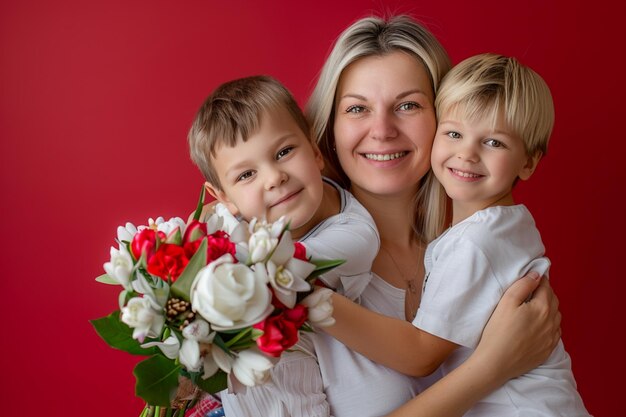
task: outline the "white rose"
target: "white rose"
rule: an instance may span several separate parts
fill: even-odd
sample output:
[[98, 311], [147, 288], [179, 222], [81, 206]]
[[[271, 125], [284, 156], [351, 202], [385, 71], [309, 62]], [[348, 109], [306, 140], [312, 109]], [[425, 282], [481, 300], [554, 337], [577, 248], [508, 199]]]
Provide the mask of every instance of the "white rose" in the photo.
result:
[[126, 247], [122, 244], [119, 250], [111, 247], [110, 253], [111, 257], [110, 262], [108, 262], [103, 265], [104, 269], [109, 276], [123, 286], [126, 290], [130, 290], [130, 280], [134, 266], [132, 258]]
[[209, 322], [214, 330], [222, 330], [237, 329], [249, 326], [259, 322], [269, 315], [272, 311], [270, 290], [267, 286], [267, 275], [261, 272], [256, 272], [244, 264], [234, 264], [231, 254], [225, 254], [199, 271], [191, 287], [191, 299], [193, 310]]
[[238, 381], [245, 385], [250, 387], [262, 384], [268, 380], [270, 375], [270, 371], [273, 366], [273, 362], [266, 356], [255, 349], [243, 350], [245, 351], [238, 352], [237, 357], [232, 365], [232, 370]]
[[129, 300], [126, 306], [121, 309], [121, 320], [129, 326], [134, 329], [132, 337], [142, 343], [145, 337], [157, 337], [160, 333], [164, 324], [164, 317], [161, 311], [157, 310], [158, 306], [148, 297], [134, 297]]
[[333, 309], [331, 297], [334, 291], [326, 288], [319, 288], [300, 302], [308, 308], [308, 320], [310, 323], [319, 327], [326, 327], [334, 324], [336, 320], [332, 317]]

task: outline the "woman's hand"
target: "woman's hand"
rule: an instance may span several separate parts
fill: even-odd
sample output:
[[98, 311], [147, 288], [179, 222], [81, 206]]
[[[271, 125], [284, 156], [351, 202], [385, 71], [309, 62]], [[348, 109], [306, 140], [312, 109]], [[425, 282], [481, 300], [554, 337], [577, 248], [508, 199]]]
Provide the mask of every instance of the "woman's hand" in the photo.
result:
[[538, 366], [545, 361], [556, 346], [560, 338], [561, 332], [560, 325], [561, 315], [558, 309], [558, 300], [551, 288], [547, 279], [541, 277], [535, 272], [531, 272], [516, 282], [506, 291], [483, 331], [480, 343], [473, 356], [484, 359], [488, 367], [494, 374], [503, 383], [510, 379], [521, 375]]

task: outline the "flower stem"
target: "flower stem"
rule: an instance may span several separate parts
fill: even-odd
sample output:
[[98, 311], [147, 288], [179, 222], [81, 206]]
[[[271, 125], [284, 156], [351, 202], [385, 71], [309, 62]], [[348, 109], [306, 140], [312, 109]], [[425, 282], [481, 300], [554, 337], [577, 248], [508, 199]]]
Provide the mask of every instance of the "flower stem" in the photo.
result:
[[238, 342], [243, 338], [247, 336], [248, 334], [252, 332], [252, 327], [250, 327], [240, 332], [234, 337], [224, 344], [229, 348], [234, 345]]

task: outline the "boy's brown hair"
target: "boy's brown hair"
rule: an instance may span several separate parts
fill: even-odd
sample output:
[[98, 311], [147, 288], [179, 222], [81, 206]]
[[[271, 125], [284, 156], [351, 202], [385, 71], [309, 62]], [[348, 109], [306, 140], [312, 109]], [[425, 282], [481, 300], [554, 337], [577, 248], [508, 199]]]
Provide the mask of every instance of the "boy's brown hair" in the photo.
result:
[[310, 130], [304, 114], [291, 94], [279, 81], [269, 76], [252, 76], [229, 81], [219, 86], [214, 91], [204, 102], [198, 111], [188, 135], [190, 154], [193, 161], [199, 168], [207, 181], [217, 188], [221, 189], [220, 181], [211, 160], [215, 155], [216, 147], [225, 145], [233, 148], [239, 139], [245, 141], [259, 129], [262, 116], [267, 112], [283, 107], [288, 111], [307, 138], [310, 138]]

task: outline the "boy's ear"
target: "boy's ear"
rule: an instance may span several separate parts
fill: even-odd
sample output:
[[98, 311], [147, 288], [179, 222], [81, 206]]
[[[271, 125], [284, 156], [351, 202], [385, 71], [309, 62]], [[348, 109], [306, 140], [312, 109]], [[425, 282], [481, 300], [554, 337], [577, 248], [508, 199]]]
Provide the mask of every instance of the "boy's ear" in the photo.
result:
[[543, 155], [543, 153], [538, 150], [533, 156], [529, 156], [526, 163], [518, 175], [521, 180], [527, 180], [531, 177], [535, 170], [539, 162]]
[[205, 182], [204, 186], [207, 193], [209, 193], [213, 197], [219, 202], [225, 205], [229, 212], [235, 216], [237, 216], [240, 214], [237, 206], [233, 204], [227, 196], [225, 192], [219, 188], [208, 182]]

